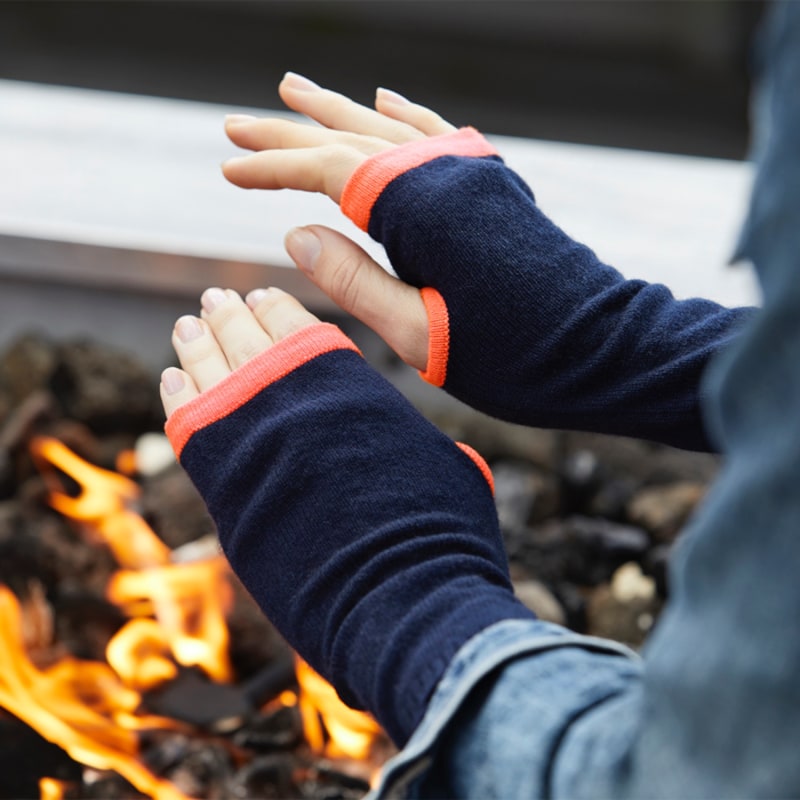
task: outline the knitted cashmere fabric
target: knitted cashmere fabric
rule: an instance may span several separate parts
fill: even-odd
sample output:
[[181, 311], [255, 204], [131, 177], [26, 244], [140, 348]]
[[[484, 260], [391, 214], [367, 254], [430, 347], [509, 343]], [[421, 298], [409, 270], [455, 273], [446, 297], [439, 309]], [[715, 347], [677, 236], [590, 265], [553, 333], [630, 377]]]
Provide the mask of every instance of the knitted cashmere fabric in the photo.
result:
[[412, 143], [370, 157], [352, 176], [342, 195], [342, 211], [383, 244], [398, 277], [422, 289], [431, 325], [429, 360], [424, 377], [472, 406], [494, 416], [526, 425], [628, 435], [701, 451], [711, 448], [700, 412], [700, 378], [712, 354], [726, 347], [753, 309], [728, 309], [703, 299], [676, 300], [665, 286], [626, 279], [584, 246], [572, 240], [541, 211], [527, 185], [501, 161], [493, 147], [472, 128]]
[[217, 526], [222, 547], [237, 575], [288, 642], [355, 707], [370, 709], [397, 744], [405, 742], [420, 720], [432, 692], [457, 650], [474, 635], [499, 620], [534, 617], [513, 596], [491, 491], [478, 456], [458, 446], [426, 420], [360, 356], [352, 342], [333, 326], [321, 323], [292, 334], [177, 411], [169, 418], [166, 428], [180, 461], [201, 493]]

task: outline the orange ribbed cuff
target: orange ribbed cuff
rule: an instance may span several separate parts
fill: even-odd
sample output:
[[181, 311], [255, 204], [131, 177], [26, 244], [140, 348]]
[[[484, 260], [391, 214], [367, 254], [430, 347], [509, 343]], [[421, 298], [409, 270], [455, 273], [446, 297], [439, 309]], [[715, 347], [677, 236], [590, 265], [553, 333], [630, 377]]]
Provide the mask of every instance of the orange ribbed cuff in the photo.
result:
[[490, 468], [484, 458], [473, 448], [465, 443], [456, 441], [455, 443], [465, 454], [471, 458], [481, 472], [488, 484], [492, 494], [495, 495], [495, 488], [494, 479]]
[[435, 386], [442, 387], [446, 380], [450, 341], [449, 330], [449, 316], [446, 304], [442, 296], [437, 290], [430, 287], [424, 287], [420, 292], [428, 318], [428, 351], [426, 369], [419, 372], [421, 378]]
[[451, 155], [456, 156], [481, 157], [498, 155], [496, 150], [475, 128], [465, 127], [455, 132], [413, 141], [381, 152], [369, 158], [358, 167], [348, 180], [342, 192], [340, 203], [342, 212], [363, 230], [367, 230], [373, 206], [382, 192], [391, 181], [405, 172], [440, 157]]
[[178, 458], [187, 442], [194, 433], [227, 416], [245, 404], [263, 389], [319, 355], [336, 350], [347, 349], [360, 353], [354, 343], [336, 326], [326, 323], [320, 323], [302, 329], [281, 340], [272, 347], [245, 363], [213, 387], [177, 409], [166, 422], [165, 431]]

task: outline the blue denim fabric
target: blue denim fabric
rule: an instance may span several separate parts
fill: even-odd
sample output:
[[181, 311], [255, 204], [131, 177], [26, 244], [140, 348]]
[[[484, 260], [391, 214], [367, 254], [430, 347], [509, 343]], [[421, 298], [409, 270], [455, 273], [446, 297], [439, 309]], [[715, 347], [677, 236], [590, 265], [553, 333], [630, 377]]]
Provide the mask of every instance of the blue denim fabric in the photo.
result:
[[800, 3], [788, 2], [772, 9], [760, 42], [762, 80], [755, 110], [758, 177], [737, 254], [753, 261], [763, 288], [764, 307], [734, 346], [713, 364], [705, 380], [706, 420], [727, 460], [722, 474], [678, 548], [671, 570], [672, 597], [639, 662], [611, 643], [579, 637], [546, 623], [503, 622], [475, 637], [460, 651], [440, 684], [423, 721], [405, 749], [387, 767], [376, 797], [573, 798], [711, 798], [800, 797], [800, 348]]

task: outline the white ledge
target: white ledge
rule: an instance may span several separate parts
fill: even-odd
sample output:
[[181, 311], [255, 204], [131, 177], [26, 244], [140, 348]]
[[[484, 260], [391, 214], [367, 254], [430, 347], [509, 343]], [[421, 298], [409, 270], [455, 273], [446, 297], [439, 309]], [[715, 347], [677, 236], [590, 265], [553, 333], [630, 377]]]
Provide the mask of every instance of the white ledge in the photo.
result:
[[[296, 273], [282, 247], [283, 234], [294, 225], [319, 223], [338, 228], [382, 258], [380, 248], [365, 238], [327, 198], [296, 192], [246, 192], [224, 181], [218, 164], [235, 151], [223, 134], [223, 115], [232, 111], [274, 115], [283, 113], [0, 80], [0, 276], [195, 296], [204, 286], [221, 283], [241, 289], [274, 282], [313, 306], [327, 306], [320, 294]], [[601, 257], [628, 276], [666, 283], [679, 297], [703, 295], [728, 305], [755, 303], [758, 296], [749, 269], [726, 267], [742, 216], [751, 179], [749, 167], [742, 163], [491, 136], [509, 164], [530, 183], [542, 208], [568, 233], [593, 247]]]

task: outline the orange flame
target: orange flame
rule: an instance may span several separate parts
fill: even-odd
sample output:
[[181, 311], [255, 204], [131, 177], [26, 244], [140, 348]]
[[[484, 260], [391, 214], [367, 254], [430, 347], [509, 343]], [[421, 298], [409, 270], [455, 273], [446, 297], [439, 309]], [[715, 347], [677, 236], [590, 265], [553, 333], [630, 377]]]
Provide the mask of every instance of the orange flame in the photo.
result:
[[157, 640], [171, 651], [177, 662], [186, 666], [199, 666], [214, 680], [227, 683], [234, 677], [228, 654], [229, 638], [225, 615], [232, 603], [232, 590], [227, 578], [227, 563], [221, 556], [211, 559], [184, 564], [176, 564], [139, 571], [121, 570], [112, 577], [107, 590], [107, 597], [131, 614], [144, 615], [154, 614], [159, 623], [153, 623], [160, 632], [133, 624], [144, 620], [132, 620], [118, 633], [109, 645], [108, 660], [118, 670], [138, 669], [135, 665], [124, 666], [116, 653], [130, 653], [138, 647], [130, 643], [138, 631], [151, 643]]
[[170, 549], [160, 540], [140, 515], [130, 509], [139, 498], [139, 488], [136, 483], [123, 476], [92, 465], [82, 459], [57, 440], [49, 437], [37, 437], [31, 444], [32, 454], [45, 475], [52, 475], [51, 466], [56, 466], [76, 481], [81, 486], [81, 493], [75, 498], [57, 489], [51, 491], [48, 499], [53, 508], [71, 519], [89, 523], [111, 549], [118, 563], [124, 567], [141, 568], [169, 563]]
[[[333, 687], [304, 661], [297, 658], [296, 667], [297, 679], [301, 689], [299, 705], [307, 741], [314, 752], [333, 758], [345, 757], [360, 760], [369, 760], [374, 743], [381, 732], [381, 728], [371, 716], [348, 707], [341, 700]], [[324, 739], [326, 731], [330, 740]]]
[[[110, 640], [106, 653], [109, 665], [66, 658], [44, 672], [36, 669], [27, 658], [20, 637], [20, 610], [14, 595], [0, 585], [0, 703], [65, 750], [76, 760], [94, 768], [115, 770], [145, 794], [157, 800], [188, 800], [174, 786], [155, 777], [136, 760], [138, 744], [135, 732], [146, 727], [181, 727], [169, 719], [137, 715], [142, 693], [176, 676], [178, 664], [201, 667], [214, 681], [226, 682], [232, 680], [225, 615], [234, 601], [226, 562], [221, 556], [183, 564], [171, 563], [170, 551], [135, 510], [139, 497], [139, 486], [127, 478], [89, 464], [55, 439], [40, 437], [31, 444], [34, 458], [52, 487], [47, 500], [56, 509], [107, 543], [122, 568], [110, 579], [106, 595], [132, 618]], [[299, 705], [308, 742], [315, 752], [330, 758], [370, 761], [382, 730], [370, 716], [346, 707], [328, 682], [298, 658], [296, 668], [300, 693], [283, 692], [280, 699], [285, 705]], [[63, 785], [45, 777], [40, 784], [41, 800], [62, 800]], [[81, 489], [77, 497], [65, 493], [53, 466], [73, 479]]]
[[[46, 739], [63, 747], [73, 759], [94, 768], [115, 770], [141, 791], [158, 800], [189, 800], [170, 783], [156, 777], [135, 759], [138, 744], [134, 733], [119, 725], [118, 713], [130, 718], [130, 713], [139, 703], [138, 695], [122, 687], [113, 672], [102, 664], [69, 659], [48, 670], [40, 671], [30, 661], [22, 648], [21, 611], [17, 599], [6, 587], [0, 586], [0, 704], [29, 725]], [[63, 680], [63, 673], [68, 673], [69, 680]]]
[[39, 780], [40, 800], [63, 800], [65, 790], [66, 786], [64, 782], [54, 779], [45, 777]]
[[49, 503], [68, 518], [89, 523], [109, 546], [120, 564], [128, 569], [118, 572], [109, 583], [108, 596], [131, 616], [155, 616], [159, 625], [128, 623], [109, 645], [109, 660], [118, 673], [140, 690], [151, 688], [176, 674], [176, 668], [164, 654], [155, 655], [153, 647], [157, 640], [167, 646], [177, 662], [186, 666], [199, 666], [214, 680], [225, 682], [232, 680], [232, 670], [228, 657], [228, 631], [224, 616], [232, 601], [231, 589], [225, 577], [228, 565], [221, 557], [188, 564], [170, 564], [170, 550], [131, 507], [138, 501], [140, 490], [136, 483], [123, 476], [89, 464], [56, 439], [41, 436], [32, 442], [32, 452], [45, 473], [53, 464], [79, 484], [82, 492], [75, 498], [57, 489], [50, 492]]

